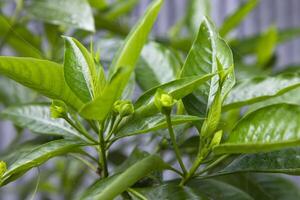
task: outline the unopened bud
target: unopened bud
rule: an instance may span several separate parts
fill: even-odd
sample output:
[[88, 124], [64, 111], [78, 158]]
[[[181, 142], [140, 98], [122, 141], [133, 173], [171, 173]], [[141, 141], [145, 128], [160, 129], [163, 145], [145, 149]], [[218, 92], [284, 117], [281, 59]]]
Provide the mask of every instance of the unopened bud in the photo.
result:
[[127, 100], [119, 100], [115, 102], [113, 108], [114, 113], [118, 114], [122, 117], [124, 117], [130, 115], [134, 113], [134, 107], [131, 101]]
[[220, 130], [216, 132], [213, 137], [210, 144], [210, 148], [214, 148], [214, 147], [219, 145], [221, 141], [223, 133], [223, 132], [224, 131]]
[[170, 113], [173, 106], [177, 101], [170, 95], [164, 91], [160, 89], [158, 89], [156, 93], [154, 98], [154, 102], [156, 106], [159, 110], [161, 112], [164, 114], [168, 114]]
[[4, 176], [3, 175], [7, 170], [6, 163], [4, 161], [0, 161], [0, 177]]
[[50, 107], [51, 117], [56, 119], [57, 118], [63, 118], [67, 117], [67, 107], [65, 103], [61, 101], [57, 100], [53, 100], [51, 105]]

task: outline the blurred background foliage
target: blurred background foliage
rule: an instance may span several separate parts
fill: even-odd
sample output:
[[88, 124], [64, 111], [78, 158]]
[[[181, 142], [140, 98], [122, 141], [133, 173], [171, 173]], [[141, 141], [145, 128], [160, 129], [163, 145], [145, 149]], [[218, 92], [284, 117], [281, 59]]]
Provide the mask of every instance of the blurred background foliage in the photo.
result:
[[[134, 99], [139, 92], [147, 90], [157, 85], [174, 79], [177, 75], [187, 52], [199, 27], [203, 15], [211, 16], [216, 22], [222, 37], [226, 38], [233, 51], [234, 55], [237, 81], [259, 76], [261, 77], [299, 70], [300, 57], [297, 55], [300, 51], [300, 43], [296, 40], [300, 35], [300, 2], [291, 0], [286, 1], [278, 0], [251, 0], [247, 1], [237, 0], [167, 0], [162, 10], [158, 21], [148, 43], [144, 48], [136, 68], [135, 75], [132, 79], [132, 83], [137, 82], [139, 88], [128, 87], [127, 97]], [[114, 54], [129, 31], [132, 25], [141, 14], [149, 1], [143, 0], [39, 0], [0, 0], [0, 55], [12, 55], [47, 59], [62, 63], [64, 43], [61, 35], [73, 36], [90, 48], [105, 67], [109, 66]], [[67, 161], [56, 158], [37, 170], [33, 170], [20, 180], [0, 190], [0, 199], [29, 199], [36, 194], [39, 199], [73, 199], [81, 190], [80, 186], [89, 184], [94, 173], [87, 170], [85, 166], [78, 161], [79, 157], [69, 155]], [[14, 161], [14, 154], [22, 154], [27, 149], [54, 139], [53, 136], [33, 137], [29, 130], [25, 130], [17, 126], [2, 122], [0, 129], [0, 160]], [[32, 102], [45, 101], [45, 99], [34, 92], [4, 77], [0, 77], [0, 108]], [[146, 143], [151, 147], [153, 136], [131, 139], [131, 147], [116, 146], [109, 159], [111, 165], [118, 165], [127, 158], [129, 152], [136, 147]], [[280, 101], [300, 103], [300, 89], [295, 89], [271, 101], [263, 101], [264, 105]], [[186, 137], [183, 133], [180, 138], [182, 151], [188, 154], [194, 154], [198, 146], [193, 137], [185, 141]], [[240, 117], [240, 109], [225, 113], [223, 117], [228, 122], [224, 125], [229, 130]], [[256, 104], [246, 109], [256, 109], [262, 105]], [[177, 128], [181, 130], [187, 130], [186, 126]], [[38, 194], [35, 193], [38, 185]]]

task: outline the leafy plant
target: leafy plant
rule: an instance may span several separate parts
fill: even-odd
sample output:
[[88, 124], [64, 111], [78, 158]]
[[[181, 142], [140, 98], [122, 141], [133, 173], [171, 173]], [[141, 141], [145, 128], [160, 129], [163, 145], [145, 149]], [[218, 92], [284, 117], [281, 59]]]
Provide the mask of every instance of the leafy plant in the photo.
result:
[[[273, 26], [261, 35], [239, 40], [231, 39], [228, 35], [259, 2], [255, 0], [250, 0], [225, 20], [224, 24], [218, 29], [208, 16], [199, 15], [198, 9], [209, 15], [209, 1], [191, 0], [185, 17], [170, 30], [170, 38], [155, 38], [149, 42], [149, 36], [164, 0], [154, 0], [140, 19], [130, 31], [119, 23], [131, 10], [138, 1], [132, 0], [109, 3], [103, 0], [50, 1], [46, 0], [41, 1], [31, 0], [28, 4], [18, 0], [15, 15], [10, 18], [2, 15], [0, 19], [4, 45], [11, 47], [18, 56], [0, 56], [1, 89], [0, 96], [5, 109], [1, 113], [1, 117], [14, 123], [18, 133], [16, 138], [0, 156], [0, 186], [4, 189], [34, 168], [40, 169], [36, 185], [34, 176], [29, 177], [28, 184], [17, 189], [20, 198], [27, 198], [32, 190], [46, 196], [57, 193], [67, 199], [195, 199], [300, 199], [299, 187], [288, 178], [273, 173], [298, 175], [300, 166], [299, 156], [300, 128], [299, 86], [300, 82], [298, 69], [275, 72], [272, 68], [274, 64], [274, 50], [278, 43], [289, 40], [299, 35], [298, 29], [278, 31]], [[36, 37], [24, 24], [18, 21], [24, 11], [27, 20], [34, 18], [40, 20], [45, 32], [43, 37]], [[104, 31], [110, 33], [95, 42], [91, 42], [89, 51], [79, 40], [85, 41], [94, 31]], [[35, 139], [23, 141], [25, 129], [29, 129]], [[136, 84], [144, 91], [137, 98], [133, 94]], [[244, 57], [255, 55], [255, 63], [246, 64]], [[61, 182], [53, 184], [49, 179], [53, 174]], [[46, 168], [43, 164], [53, 158], [53, 166]], [[41, 39], [49, 42], [47, 47], [41, 46]], [[11, 94], [14, 87], [23, 92]], [[67, 6], [72, 5], [71, 9], [61, 9]], [[72, 28], [74, 38], [68, 32]], [[130, 149], [130, 155], [123, 154]], [[118, 38], [127, 35], [124, 40]], [[86, 180], [91, 184], [87, 187]], [[44, 12], [50, 9], [54, 12]], [[186, 34], [181, 29], [187, 29]]]

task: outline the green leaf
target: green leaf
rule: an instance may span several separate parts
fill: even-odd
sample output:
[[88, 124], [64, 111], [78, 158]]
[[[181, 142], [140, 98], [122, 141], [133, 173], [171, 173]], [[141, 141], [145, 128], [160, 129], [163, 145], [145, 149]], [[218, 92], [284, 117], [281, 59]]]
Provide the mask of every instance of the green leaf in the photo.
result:
[[28, 104], [30, 105], [24, 105], [20, 106], [10, 107], [2, 111], [0, 116], [5, 119], [9, 120], [20, 127], [27, 128], [36, 133], [43, 134], [58, 135], [66, 137], [73, 137], [79, 138], [84, 141], [87, 141], [80, 134], [67, 123], [62, 119], [52, 119], [50, 115], [50, 105]]
[[140, 55], [142, 48], [148, 37], [148, 35], [152, 27], [160, 9], [163, 0], [156, 0], [149, 6], [145, 14], [135, 26], [127, 37], [124, 43], [115, 56], [110, 68], [110, 79], [114, 78], [111, 84], [105, 88], [103, 94], [91, 102], [85, 105], [81, 111], [82, 116], [86, 117], [88, 119], [96, 119], [101, 121], [105, 119], [105, 118], [111, 110], [113, 103], [121, 96], [126, 85], [130, 79], [132, 73], [134, 69], [136, 63]]
[[108, 4], [106, 0], [88, 0], [88, 1], [92, 7], [99, 9], [103, 9], [107, 8]]
[[[158, 115], [152, 116], [138, 119], [134, 121], [131, 123], [126, 123], [118, 129], [115, 133], [115, 134], [117, 138], [124, 137], [141, 134], [156, 131], [160, 129], [164, 129], [167, 128], [167, 124], [165, 120], [165, 116], [160, 114]], [[173, 126], [183, 124], [183, 123], [196, 122], [202, 120], [201, 118], [195, 116], [183, 115], [173, 115], [172, 117], [171, 115], [172, 124]]]
[[292, 200], [300, 198], [299, 187], [293, 181], [286, 177], [280, 175], [270, 174], [263, 174], [248, 173], [242, 174], [225, 176], [218, 178], [225, 182], [237, 187], [246, 192], [250, 195], [255, 199], [274, 200], [279, 200], [283, 199]]
[[[226, 92], [221, 95], [226, 95], [233, 85], [235, 80], [234, 81], [233, 66], [233, 60], [231, 51], [225, 41], [218, 37], [214, 26], [209, 20], [205, 18], [201, 25], [197, 36], [189, 52], [181, 72], [181, 77], [197, 76], [201, 76], [212, 73], [220, 72], [225, 74], [230, 68], [230, 75], [226, 79], [224, 83], [224, 92]], [[187, 112], [191, 114], [196, 115], [205, 116], [207, 111], [210, 106], [219, 87], [219, 77], [215, 76], [207, 84], [203, 85], [193, 92], [193, 94], [183, 99]], [[220, 78], [223, 79], [220, 74]]]
[[208, 0], [190, 0], [188, 6], [187, 5], [186, 17], [187, 25], [191, 33], [191, 37], [192, 36], [196, 35], [198, 30], [199, 30], [199, 26], [204, 18], [206, 16], [210, 16], [211, 8], [211, 2]]
[[63, 70], [62, 66], [56, 63], [45, 60], [34, 59], [32, 58], [10, 57], [0, 57], [0, 74], [4, 75], [22, 84], [23, 85], [35, 90], [48, 97], [55, 99], [59, 99], [70, 105], [78, 110], [82, 105], [82, 103], [70, 89], [66, 83], [63, 76]]
[[214, 148], [215, 153], [253, 153], [257, 152], [270, 151], [286, 147], [292, 147], [300, 144], [300, 106], [296, 105], [288, 104], [278, 104], [262, 108], [249, 114], [242, 119], [238, 123], [229, 135], [225, 142], [218, 146]]
[[124, 77], [124, 86], [119, 89], [123, 90], [130, 77], [131, 72], [133, 71], [142, 49], [144, 45], [148, 38], [148, 36], [157, 17], [161, 6], [164, 0], [154, 0], [149, 6], [143, 17], [142, 17], [132, 29], [123, 44], [119, 49], [115, 56], [111, 65], [109, 69], [110, 71], [110, 77], [120, 69], [118, 68], [126, 68], [130, 72], [127, 77]]
[[269, 60], [271, 59], [276, 48], [277, 42], [277, 28], [273, 26], [272, 26], [264, 33], [263, 33], [258, 42], [257, 47], [257, 61], [260, 66], [263, 66], [268, 63]]
[[160, 44], [153, 42], [149, 42], [143, 49], [141, 54], [141, 58], [138, 63], [135, 71], [136, 73], [136, 78], [138, 83], [143, 90], [148, 90], [154, 87], [167, 82], [171, 81], [175, 79], [177, 73], [181, 67], [181, 64], [179, 59], [175, 52], [171, 50]]
[[[231, 42], [230, 44], [233, 49], [241, 55], [249, 54], [253, 54], [255, 53], [257, 49], [256, 50], [259, 41], [262, 36], [259, 34], [260, 35], [256, 35], [241, 39], [236, 39], [232, 41]], [[298, 28], [290, 28], [282, 30], [279, 30], [277, 34], [277, 45], [284, 43], [299, 37], [300, 35], [300, 28], [296, 27]]]
[[69, 27], [73, 27], [93, 32], [95, 31], [93, 15], [92, 10], [87, 0], [63, 0], [65, 1], [57, 0], [32, 0], [26, 7], [27, 12], [36, 19], [44, 21], [50, 23]]
[[287, 73], [279, 75], [272, 77], [258, 77], [251, 79], [242, 81], [235, 86], [228, 95], [225, 100], [223, 109], [226, 110], [243, 106], [266, 100], [280, 95], [299, 86], [300, 86], [300, 73]]
[[154, 200], [158, 199], [165, 200], [171, 199], [178, 200], [186, 199], [191, 200], [212, 199], [233, 200], [253, 200], [253, 198], [249, 195], [243, 191], [229, 184], [219, 181], [211, 179], [208, 180], [192, 179], [186, 186], [182, 187], [175, 183], [170, 183], [155, 187], [142, 189], [136, 189], [150, 200]]
[[63, 140], [57, 140], [44, 144], [40, 146], [36, 147], [31, 151], [20, 157], [10, 166], [9, 166], [7, 171], [5, 173], [0, 179], [0, 186], [2, 186], [12, 181], [13, 181], [24, 174], [29, 170], [42, 164], [48, 160], [54, 157], [78, 150], [80, 146], [83, 146], [83, 144], [77, 141], [73, 141], [67, 140], [61, 139]]
[[154, 96], [158, 88], [159, 88], [170, 94], [173, 98], [178, 100], [191, 93], [196, 89], [202, 84], [203, 84], [215, 75], [213, 74], [209, 74], [201, 77], [197, 76], [193, 76], [179, 79], [154, 87], [147, 91], [142, 94], [137, 100], [134, 107], [138, 108], [142, 107], [146, 104], [153, 102], [154, 98]]
[[300, 147], [295, 148], [289, 148], [277, 151], [264, 153], [250, 154], [241, 155], [236, 157], [229, 164], [219, 171], [208, 176], [215, 176], [234, 173], [247, 172], [254, 172], [277, 173], [284, 173], [294, 175], [300, 175], [300, 157], [299, 159], [300, 152]]
[[249, 13], [256, 7], [259, 2], [259, 0], [247, 0], [249, 1], [238, 8], [237, 8], [235, 12], [226, 18], [222, 25], [222, 26], [220, 29], [220, 34], [223, 38], [224, 37], [233, 29], [236, 28]]
[[24, 56], [39, 58], [42, 58], [42, 53], [40, 52], [41, 46], [41, 39], [38, 37], [34, 35], [28, 29], [24, 27], [20, 24], [13, 26], [11, 24], [7, 18], [1, 15], [0, 16], [0, 37], [4, 40], [2, 41], [8, 44], [12, 47], [14, 51], [16, 51], [19, 55]]
[[149, 155], [128, 168], [122, 173], [116, 174], [112, 176], [105, 179], [100, 180], [96, 182], [90, 187], [86, 190], [80, 199], [106, 199], [108, 200], [113, 199], [123, 192], [127, 190], [131, 186], [139, 180], [147, 175], [151, 172], [157, 170], [169, 169], [170, 167], [159, 158], [161, 157], [154, 155]]
[[65, 42], [64, 70], [64, 76], [67, 83], [72, 90], [83, 102], [87, 102], [92, 100], [95, 95], [96, 81], [97, 74], [96, 76], [96, 68], [92, 56], [85, 48], [80, 42], [73, 38], [64, 36]]
[[105, 119], [110, 112], [115, 101], [121, 96], [121, 93], [120, 86], [121, 88], [124, 80], [124, 76], [126, 76], [129, 74], [128, 71], [121, 71], [126, 69], [120, 69], [120, 71], [116, 76], [116, 77], [112, 79], [111, 83], [108, 84], [104, 89], [102, 94], [98, 97], [92, 101], [84, 105], [80, 111], [80, 114], [87, 119], [92, 119], [102, 121]]
[[115, 20], [120, 17], [130, 12], [139, 2], [139, 0], [128, 0], [124, 1], [118, 1], [112, 4], [108, 10], [108, 11], [104, 13], [105, 18], [107, 18], [109, 20]]

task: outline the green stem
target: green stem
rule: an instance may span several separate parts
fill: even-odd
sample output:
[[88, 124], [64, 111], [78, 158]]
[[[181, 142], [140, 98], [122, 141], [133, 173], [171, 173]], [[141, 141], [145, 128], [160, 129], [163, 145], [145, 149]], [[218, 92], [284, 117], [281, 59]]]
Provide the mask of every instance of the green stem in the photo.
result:
[[102, 168], [101, 170], [103, 173], [103, 177], [107, 177], [108, 175], [107, 161], [106, 156], [106, 148], [105, 148], [106, 146], [104, 138], [103, 128], [103, 124], [104, 123], [100, 124], [99, 133], [99, 150], [98, 148], [99, 152], [99, 165], [100, 163]]
[[208, 165], [202, 170], [198, 173], [194, 175], [197, 176], [198, 176], [204, 173], [217, 165], [225, 159], [231, 155], [229, 154], [225, 155], [224, 155], [220, 157], [212, 163]]
[[86, 136], [84, 137], [96, 144], [98, 143], [93, 137], [89, 135], [89, 134], [84, 128], [77, 125], [68, 117], [63, 118], [73, 127], [84, 136]]
[[147, 200], [147, 198], [137, 191], [131, 188], [129, 188], [126, 190], [132, 194], [132, 195], [141, 200]]
[[107, 143], [111, 138], [111, 137], [117, 128], [120, 123], [122, 119], [120, 116], [115, 123], [113, 122], [111, 122], [115, 124], [112, 125], [112, 129], [111, 127], [110, 131], [106, 137], [105, 140]]
[[165, 114], [169, 133], [172, 143], [176, 156], [177, 159], [179, 163], [184, 175], [188, 172], [187, 171], [181, 158], [181, 156], [176, 140], [174, 131], [172, 125], [170, 114]]

